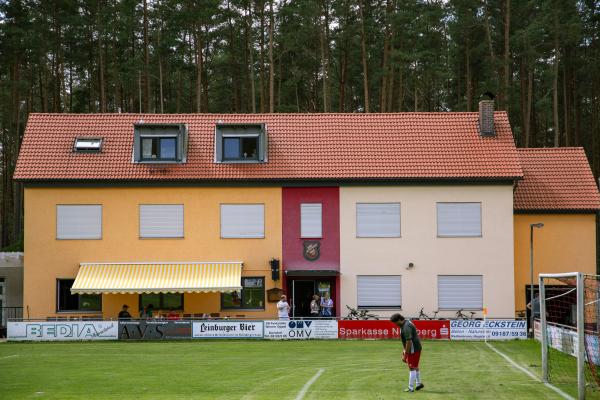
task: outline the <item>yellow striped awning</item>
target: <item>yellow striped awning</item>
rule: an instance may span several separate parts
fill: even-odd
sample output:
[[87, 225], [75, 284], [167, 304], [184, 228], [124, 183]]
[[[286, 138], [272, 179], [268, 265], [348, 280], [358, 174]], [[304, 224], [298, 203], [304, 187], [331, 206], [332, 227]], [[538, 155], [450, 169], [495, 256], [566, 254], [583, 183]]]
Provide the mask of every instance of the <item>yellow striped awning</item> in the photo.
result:
[[242, 262], [187, 262], [183, 263], [81, 263], [79, 271], [70, 292], [76, 294], [131, 293], [190, 293], [213, 292], [229, 292], [241, 289], [241, 276]]

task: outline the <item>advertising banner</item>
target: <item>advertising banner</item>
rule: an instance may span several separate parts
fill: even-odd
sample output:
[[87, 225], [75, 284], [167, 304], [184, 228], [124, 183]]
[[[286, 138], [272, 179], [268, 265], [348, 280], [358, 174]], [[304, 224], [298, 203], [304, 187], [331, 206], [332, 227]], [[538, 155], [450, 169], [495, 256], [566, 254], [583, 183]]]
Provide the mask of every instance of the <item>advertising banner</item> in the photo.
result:
[[264, 325], [263, 321], [193, 321], [192, 338], [263, 338], [264, 329]]
[[47, 322], [8, 322], [7, 331], [7, 339], [11, 341], [65, 341], [88, 340], [116, 340], [118, 332], [118, 323], [114, 321], [49, 321]]
[[335, 320], [294, 320], [290, 321], [280, 320], [266, 320], [264, 323], [264, 339], [338, 339], [338, 322]]
[[[400, 339], [400, 328], [389, 320], [340, 320], [338, 324], [338, 335], [340, 339]], [[417, 329], [420, 338], [429, 339], [450, 339], [450, 322], [447, 320], [411, 320]]]
[[527, 321], [510, 319], [504, 320], [496, 320], [493, 319], [485, 321], [485, 326], [483, 320], [454, 320], [450, 321], [450, 336], [451, 340], [482, 340], [486, 338], [490, 340], [500, 340], [527, 339]]
[[[552, 323], [547, 323], [547, 335], [548, 345], [553, 348], [569, 355], [576, 357], [578, 352], [578, 341], [577, 330], [571, 327], [563, 326]], [[600, 349], [600, 340], [597, 335], [586, 333], [585, 338], [586, 353], [588, 362], [592, 362], [597, 365], [600, 365], [600, 353], [597, 351], [591, 351], [586, 349]], [[534, 335], [535, 339], [541, 342], [541, 322], [538, 320], [534, 320]]]
[[430, 339], [450, 339], [450, 320], [415, 320], [412, 321], [417, 329], [418, 333], [421, 338]]
[[190, 339], [192, 331], [191, 321], [156, 320], [132, 320], [128, 321], [119, 321], [119, 340], [151, 340]]

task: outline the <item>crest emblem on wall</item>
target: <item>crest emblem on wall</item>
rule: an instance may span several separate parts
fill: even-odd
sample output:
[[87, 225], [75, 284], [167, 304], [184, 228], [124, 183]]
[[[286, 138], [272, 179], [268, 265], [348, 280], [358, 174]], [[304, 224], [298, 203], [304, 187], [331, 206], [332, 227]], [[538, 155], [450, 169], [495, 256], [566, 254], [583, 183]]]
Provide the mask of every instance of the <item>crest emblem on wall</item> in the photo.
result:
[[320, 256], [320, 242], [318, 241], [304, 241], [303, 244], [303, 255], [305, 259], [309, 261], [313, 261], [317, 260]]

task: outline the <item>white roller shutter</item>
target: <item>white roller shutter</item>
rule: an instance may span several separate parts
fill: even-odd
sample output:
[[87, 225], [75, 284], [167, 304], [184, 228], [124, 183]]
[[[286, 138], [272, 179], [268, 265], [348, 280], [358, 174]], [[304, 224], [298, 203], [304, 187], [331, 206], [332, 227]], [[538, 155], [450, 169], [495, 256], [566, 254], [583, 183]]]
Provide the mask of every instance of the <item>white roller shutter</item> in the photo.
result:
[[438, 236], [445, 237], [477, 237], [482, 235], [481, 212], [481, 203], [437, 203], [437, 218]]
[[481, 310], [483, 307], [483, 298], [482, 275], [464, 275], [460, 276], [448, 275], [440, 275], [438, 278], [438, 309], [454, 310], [463, 309]]
[[57, 218], [56, 235], [57, 239], [102, 239], [102, 205], [57, 205]]
[[400, 237], [400, 203], [356, 203], [356, 237]]
[[264, 204], [223, 204], [221, 207], [221, 238], [264, 238]]
[[400, 308], [402, 303], [401, 300], [401, 275], [387, 276], [377, 276], [371, 275], [369, 276], [357, 276], [357, 303], [358, 307], [369, 308]]
[[302, 203], [301, 206], [301, 238], [322, 238], [322, 204], [318, 203]]
[[184, 238], [184, 205], [140, 205], [140, 238]]

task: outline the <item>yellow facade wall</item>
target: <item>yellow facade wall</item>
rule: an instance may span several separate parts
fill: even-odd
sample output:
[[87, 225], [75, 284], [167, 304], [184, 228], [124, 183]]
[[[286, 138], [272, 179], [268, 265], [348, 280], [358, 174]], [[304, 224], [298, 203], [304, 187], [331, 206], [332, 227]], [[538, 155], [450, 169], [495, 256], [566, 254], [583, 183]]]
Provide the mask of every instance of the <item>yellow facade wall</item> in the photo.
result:
[[596, 274], [596, 231], [595, 222], [597, 217], [593, 214], [514, 214], [515, 280], [515, 304], [516, 310], [524, 310], [526, 306], [526, 286], [530, 284], [530, 223], [543, 223], [544, 227], [540, 229], [534, 228], [534, 285], [538, 284], [538, 274], [543, 273], [581, 272]]
[[[273, 187], [193, 187], [53, 188], [29, 187], [25, 189], [25, 203], [24, 316], [30, 318], [42, 318], [61, 315], [56, 313], [56, 280], [60, 278], [75, 278], [81, 262], [189, 262], [244, 261], [242, 276], [265, 277], [265, 290], [281, 286], [280, 282], [272, 282], [269, 261], [273, 257], [281, 259], [281, 217], [281, 188]], [[56, 208], [57, 204], [102, 204], [102, 240], [56, 240]], [[220, 239], [220, 205], [224, 203], [261, 203], [265, 205], [265, 239]], [[139, 204], [184, 204], [184, 239], [139, 239]], [[249, 317], [268, 318], [276, 316], [275, 303], [267, 303], [265, 294], [265, 311], [238, 310], [230, 311], [220, 309], [220, 295], [215, 293], [184, 295], [184, 313], [219, 313], [223, 316], [245, 315]], [[138, 295], [103, 295], [103, 318], [115, 318], [123, 304], [129, 304], [132, 315], [138, 316]], [[94, 313], [84, 312], [67, 315], [90, 315]]]

